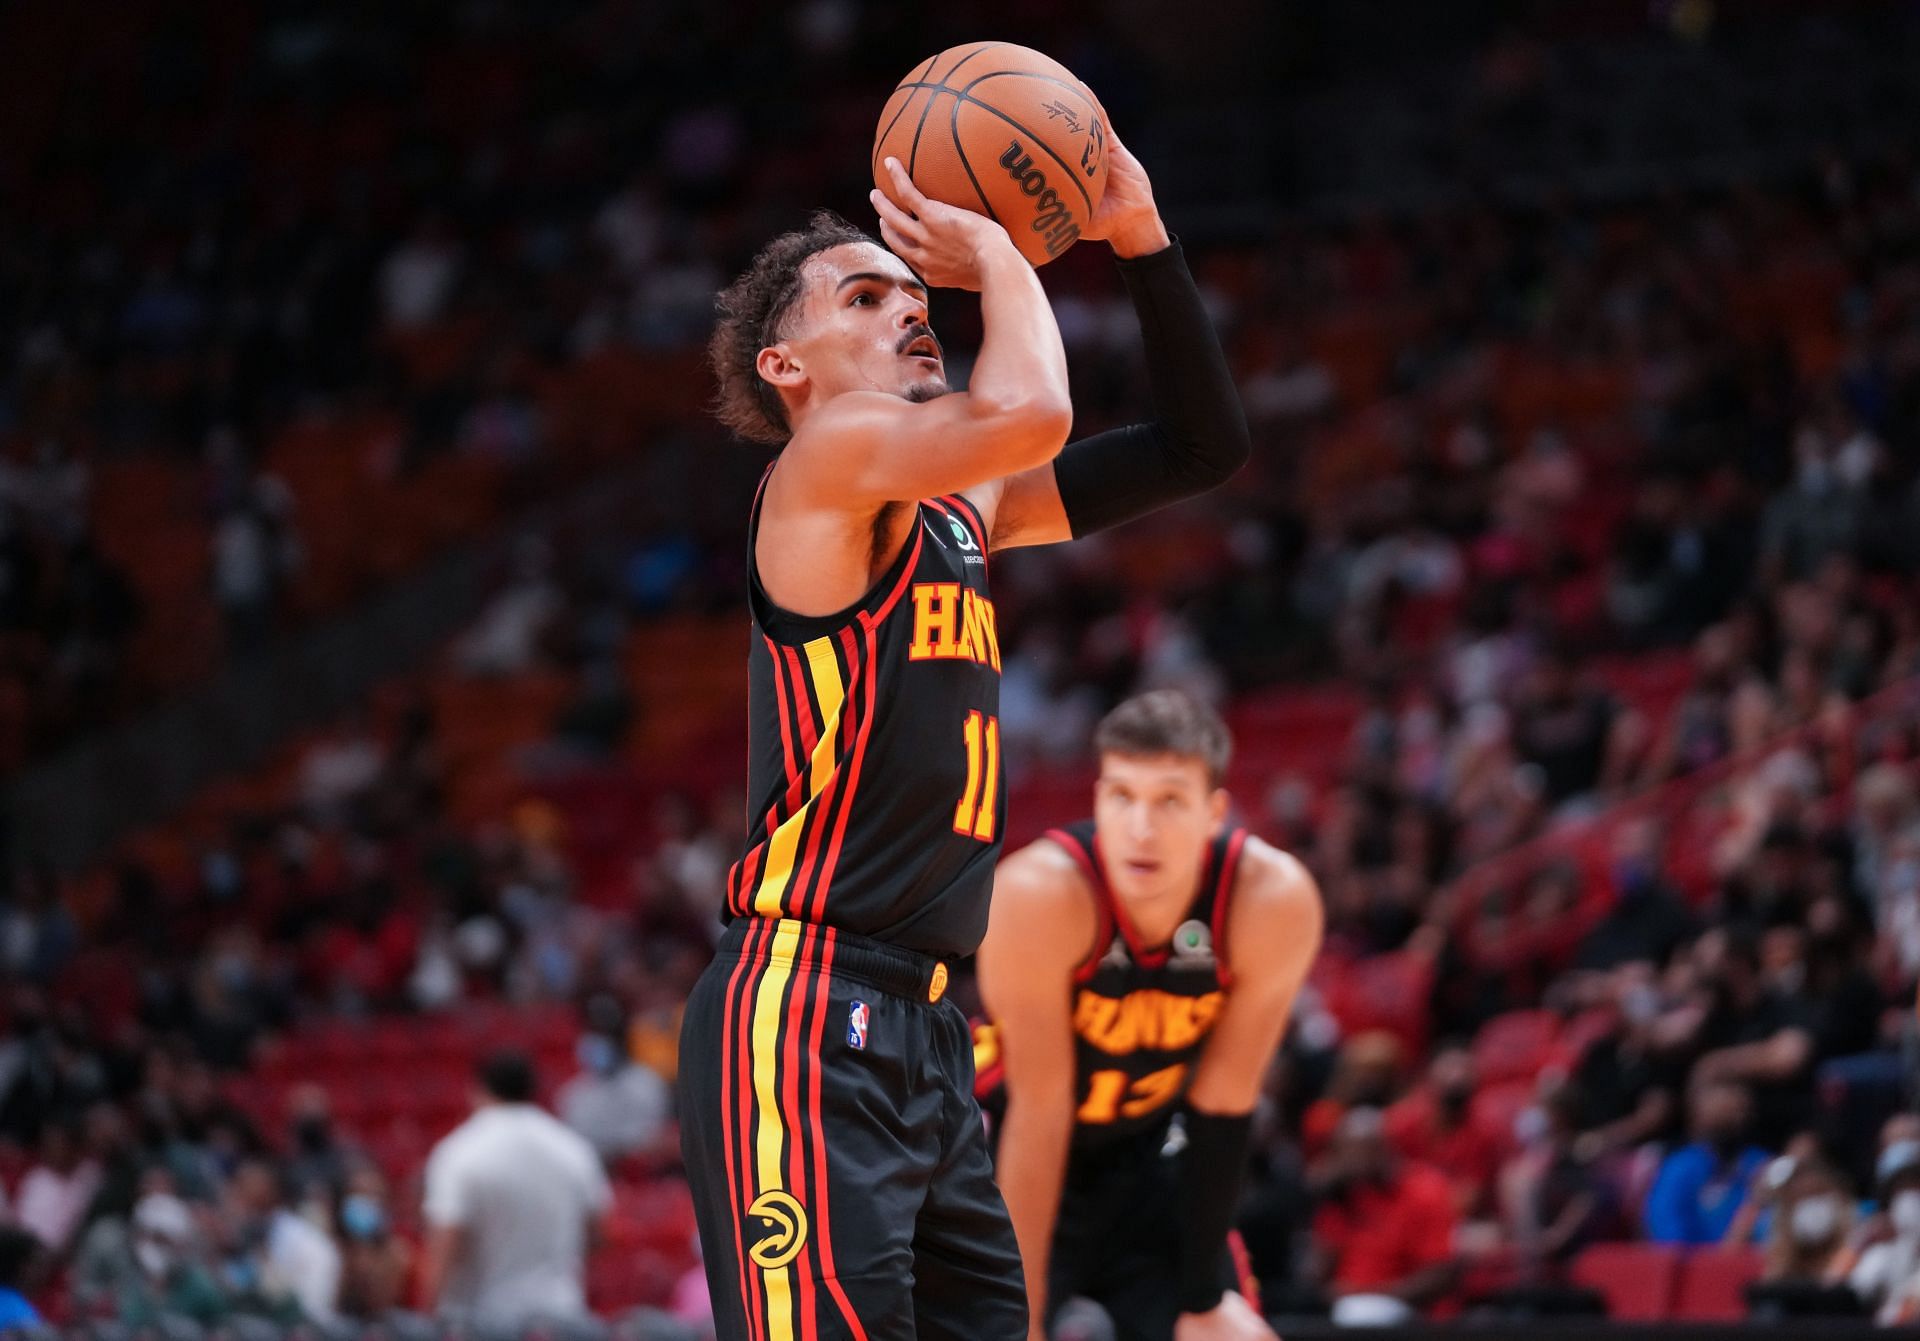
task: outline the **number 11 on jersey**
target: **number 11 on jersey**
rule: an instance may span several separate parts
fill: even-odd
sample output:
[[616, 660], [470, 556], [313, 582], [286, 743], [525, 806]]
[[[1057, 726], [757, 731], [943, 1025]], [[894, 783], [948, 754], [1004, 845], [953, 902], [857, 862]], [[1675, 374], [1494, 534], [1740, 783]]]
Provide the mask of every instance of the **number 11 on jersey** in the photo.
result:
[[963, 730], [968, 766], [965, 790], [956, 808], [953, 827], [955, 832], [986, 842], [992, 841], [994, 834], [1000, 758], [998, 717], [984, 715], [976, 709], [967, 715]]

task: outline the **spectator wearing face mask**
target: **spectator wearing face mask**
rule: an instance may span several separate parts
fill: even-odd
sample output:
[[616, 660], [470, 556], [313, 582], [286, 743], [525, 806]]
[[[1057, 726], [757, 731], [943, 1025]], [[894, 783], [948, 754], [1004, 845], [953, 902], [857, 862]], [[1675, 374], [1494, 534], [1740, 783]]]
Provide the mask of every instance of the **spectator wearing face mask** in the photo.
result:
[[1313, 1168], [1309, 1179], [1319, 1202], [1313, 1226], [1319, 1278], [1335, 1301], [1334, 1320], [1405, 1321], [1443, 1305], [1454, 1285], [1457, 1271], [1453, 1243], [1457, 1220], [1452, 1189], [1440, 1171], [1401, 1158], [1387, 1141], [1380, 1110], [1361, 1106], [1346, 1113], [1326, 1153]]
[[165, 1315], [186, 1317], [207, 1326], [229, 1317], [234, 1304], [205, 1263], [204, 1244], [190, 1206], [160, 1183], [139, 1199], [130, 1217], [99, 1221], [83, 1242], [75, 1264], [74, 1293], [76, 1303], [86, 1310], [106, 1309], [130, 1327], [153, 1326]]
[[1502, 1151], [1497, 1137], [1483, 1126], [1470, 1121], [1470, 1105], [1478, 1083], [1471, 1052], [1457, 1043], [1441, 1045], [1429, 1065], [1426, 1083], [1387, 1109], [1385, 1119], [1388, 1138], [1404, 1157], [1440, 1169], [1454, 1188], [1457, 1211], [1469, 1219], [1481, 1212], [1499, 1167]]
[[1691, 1097], [1693, 1141], [1668, 1155], [1661, 1165], [1645, 1206], [1644, 1225], [1648, 1239], [1659, 1243], [1705, 1245], [1723, 1241], [1749, 1191], [1754, 1176], [1768, 1160], [1767, 1153], [1746, 1140], [1753, 1105], [1745, 1088], [1733, 1083], [1711, 1082], [1697, 1086]]
[[1845, 1275], [1847, 1244], [1855, 1213], [1853, 1197], [1838, 1172], [1818, 1156], [1803, 1158], [1784, 1156], [1769, 1166], [1768, 1181], [1775, 1184], [1771, 1222], [1765, 1245], [1766, 1264], [1764, 1279], [1769, 1282], [1825, 1285]]
[[290, 1122], [289, 1158], [285, 1177], [299, 1199], [304, 1200], [318, 1194], [331, 1201], [345, 1182], [348, 1163], [348, 1152], [340, 1143], [334, 1129], [328, 1093], [318, 1085], [301, 1085], [294, 1089], [289, 1100]]
[[1606, 971], [1631, 963], [1661, 964], [1695, 932], [1695, 918], [1660, 874], [1661, 833], [1655, 821], [1641, 817], [1622, 825], [1614, 841], [1612, 880], [1613, 901], [1605, 914], [1580, 943], [1573, 962], [1576, 968]]
[[1545, 1130], [1510, 1166], [1504, 1187], [1511, 1237], [1535, 1279], [1545, 1282], [1558, 1280], [1567, 1263], [1588, 1244], [1604, 1236], [1618, 1219], [1616, 1195], [1592, 1164], [1575, 1153], [1585, 1098], [1574, 1084], [1562, 1081], [1547, 1092], [1540, 1107]]
[[1753, 1129], [1757, 1137], [1778, 1147], [1794, 1132], [1807, 1126], [1813, 1104], [1813, 1069], [1816, 1021], [1813, 1006], [1800, 991], [1788, 991], [1777, 964], [1772, 975], [1763, 975], [1759, 940], [1745, 929], [1720, 927], [1703, 934], [1694, 947], [1693, 964], [1704, 994], [1701, 1023], [1694, 1040], [1703, 1051], [1692, 1072], [1695, 1082], [1733, 1082], [1748, 1090], [1753, 1102]]
[[348, 1174], [336, 1217], [341, 1247], [342, 1267], [338, 1310], [345, 1316], [366, 1319], [378, 1318], [405, 1305], [413, 1261], [412, 1247], [392, 1229], [386, 1181], [377, 1167], [363, 1164]]
[[1570, 1076], [1583, 1098], [1582, 1130], [1576, 1142], [1576, 1153], [1588, 1161], [1605, 1159], [1666, 1137], [1679, 1125], [1679, 1094], [1684, 1084], [1684, 1068], [1659, 1044], [1658, 1032], [1666, 1001], [1646, 966], [1627, 965], [1608, 974], [1602, 1001], [1613, 1013], [1613, 1025], [1586, 1045]]
[[1864, 1305], [1874, 1310], [1876, 1321], [1885, 1326], [1920, 1322], [1920, 1143], [1902, 1142], [1890, 1147], [1882, 1160], [1882, 1199], [1886, 1206], [1891, 1236], [1866, 1248], [1847, 1279]]
[[561, 1121], [587, 1139], [602, 1160], [611, 1162], [632, 1154], [649, 1154], [660, 1150], [671, 1135], [672, 1097], [666, 1081], [651, 1069], [629, 1058], [618, 1035], [594, 1031], [582, 1035], [576, 1052], [583, 1070], [563, 1085], [555, 1100]]

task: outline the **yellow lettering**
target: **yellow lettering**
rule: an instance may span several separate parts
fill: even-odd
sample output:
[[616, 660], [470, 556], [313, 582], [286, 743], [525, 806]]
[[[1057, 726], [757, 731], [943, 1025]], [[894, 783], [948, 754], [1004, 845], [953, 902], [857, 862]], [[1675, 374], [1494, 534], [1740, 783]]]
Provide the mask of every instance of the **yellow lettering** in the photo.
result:
[[1217, 991], [1195, 998], [1147, 989], [1114, 1000], [1085, 990], [1079, 994], [1073, 1024], [1075, 1032], [1093, 1046], [1111, 1055], [1125, 1055], [1139, 1050], [1178, 1051], [1194, 1046], [1210, 1031], [1223, 1005], [1223, 994]]
[[909, 660], [919, 660], [952, 657], [956, 654], [954, 641], [959, 602], [960, 586], [955, 583], [921, 583], [912, 588], [915, 611], [914, 636], [909, 648]]
[[977, 636], [979, 599], [970, 588], [962, 592], [962, 616], [959, 622], [959, 636], [953, 655], [959, 658], [974, 661], [984, 661], [984, 651]]
[[997, 638], [996, 613], [992, 602], [957, 583], [919, 583], [911, 588], [914, 606], [914, 633], [909, 648], [909, 660], [962, 659], [1001, 670], [1001, 661]]

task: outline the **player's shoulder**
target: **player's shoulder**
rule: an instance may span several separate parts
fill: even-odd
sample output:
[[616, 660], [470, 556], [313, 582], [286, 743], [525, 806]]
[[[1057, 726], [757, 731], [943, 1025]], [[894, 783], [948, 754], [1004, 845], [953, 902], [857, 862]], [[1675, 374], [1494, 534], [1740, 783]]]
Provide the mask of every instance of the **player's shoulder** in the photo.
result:
[[1063, 843], [1049, 833], [1004, 856], [996, 869], [996, 893], [1003, 884], [1032, 892], [1037, 898], [1063, 891], [1072, 893], [1084, 890], [1087, 885], [1086, 876], [1079, 862]]
[[1097, 917], [1087, 877], [1074, 857], [1058, 842], [1044, 836], [1005, 856], [996, 868], [988, 937], [1004, 944], [1010, 936], [1059, 938], [1077, 949], [1091, 932]]
[[1298, 858], [1250, 833], [1244, 842], [1231, 893], [1233, 929], [1236, 941], [1271, 939], [1279, 944], [1295, 944], [1317, 939], [1324, 916], [1320, 892], [1312, 875]]
[[1317, 884], [1305, 865], [1297, 857], [1249, 832], [1244, 842], [1235, 876], [1233, 895], [1236, 902], [1249, 901], [1256, 905], [1298, 911], [1319, 910], [1320, 900]]

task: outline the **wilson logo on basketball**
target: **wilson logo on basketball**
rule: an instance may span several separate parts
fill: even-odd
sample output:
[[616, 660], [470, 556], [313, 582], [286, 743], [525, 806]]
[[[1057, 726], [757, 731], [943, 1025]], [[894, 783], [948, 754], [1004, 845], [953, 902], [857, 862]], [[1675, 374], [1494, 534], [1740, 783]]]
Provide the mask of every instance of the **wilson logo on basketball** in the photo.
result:
[[1035, 216], [1029, 225], [1032, 231], [1045, 235], [1045, 250], [1049, 257], [1057, 256], [1079, 238], [1081, 231], [1069, 208], [1056, 189], [1048, 185], [1044, 172], [1034, 165], [1033, 157], [1018, 140], [1012, 140], [998, 161], [1025, 195], [1034, 199]]

